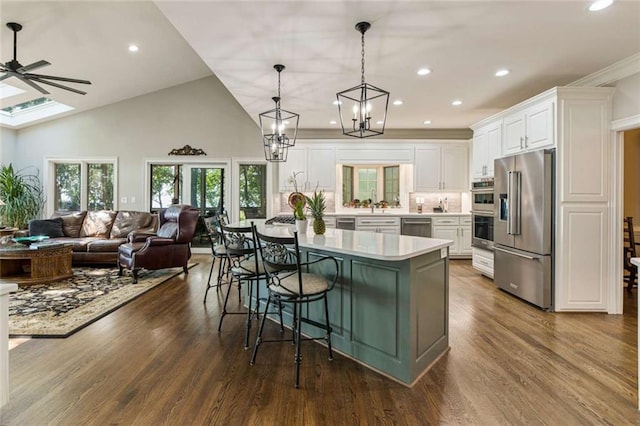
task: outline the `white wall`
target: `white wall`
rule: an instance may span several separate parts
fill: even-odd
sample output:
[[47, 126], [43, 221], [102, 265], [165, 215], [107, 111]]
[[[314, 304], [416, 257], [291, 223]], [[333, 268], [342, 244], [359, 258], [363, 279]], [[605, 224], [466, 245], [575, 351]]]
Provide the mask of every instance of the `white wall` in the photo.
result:
[[214, 75], [198, 80], [49, 122], [18, 130], [16, 148], [10, 161], [19, 167], [35, 166], [43, 170], [45, 157], [71, 158], [76, 157], [118, 157], [119, 181], [118, 196], [135, 197], [136, 202], [125, 207], [132, 210], [144, 210], [144, 202], [147, 197], [144, 190], [145, 159], [177, 158], [166, 154], [175, 148], [180, 148], [187, 144], [195, 148], [201, 148], [207, 153], [207, 157], [196, 157], [200, 162], [204, 159], [213, 161], [228, 160], [232, 157], [259, 157], [263, 155], [259, 129], [252, 119]]
[[7, 165], [13, 161], [16, 141], [17, 135], [15, 130], [7, 128], [0, 127], [0, 164]]
[[619, 80], [615, 83], [616, 91], [613, 98], [613, 120], [616, 120], [631, 117], [640, 114], [640, 73], [637, 73], [623, 79]]

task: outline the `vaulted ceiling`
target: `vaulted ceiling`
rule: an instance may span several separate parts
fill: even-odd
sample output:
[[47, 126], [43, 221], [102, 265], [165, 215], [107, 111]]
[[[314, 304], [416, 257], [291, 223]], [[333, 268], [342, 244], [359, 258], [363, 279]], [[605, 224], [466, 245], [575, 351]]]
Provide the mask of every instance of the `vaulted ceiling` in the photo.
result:
[[[12, 60], [12, 33], [4, 24], [16, 21], [24, 26], [18, 37], [18, 58], [23, 65], [43, 59], [52, 63], [39, 73], [92, 80], [85, 97], [50, 87], [51, 98], [83, 111], [215, 74], [253, 119], [273, 106], [271, 99], [277, 89], [276, 63], [287, 65], [282, 74], [282, 107], [300, 114], [301, 128], [332, 128], [330, 121], [339, 119], [334, 102], [336, 93], [360, 83], [360, 34], [353, 28], [358, 21], [368, 21], [373, 25], [366, 35], [366, 81], [391, 92], [391, 100], [403, 100], [403, 105], [389, 107], [388, 128], [462, 128], [551, 87], [565, 85], [640, 51], [640, 1], [616, 1], [611, 7], [596, 13], [587, 11], [588, 1], [221, 1], [96, 2], [90, 1], [44, 2], [0, 0], [0, 62]], [[2, 108], [41, 95], [11, 77], [4, 82], [26, 89], [24, 94], [0, 100]], [[512, 71], [501, 79], [493, 75], [501, 67]], [[423, 77], [416, 74], [421, 67], [433, 70]], [[126, 48], [133, 42], [140, 47], [134, 54]], [[456, 99], [463, 101], [459, 107], [450, 105]]]

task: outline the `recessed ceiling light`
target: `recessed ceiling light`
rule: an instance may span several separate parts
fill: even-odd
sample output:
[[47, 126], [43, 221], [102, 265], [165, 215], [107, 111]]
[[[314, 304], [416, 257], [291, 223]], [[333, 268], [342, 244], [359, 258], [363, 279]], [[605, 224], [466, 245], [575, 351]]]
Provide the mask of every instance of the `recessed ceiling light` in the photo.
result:
[[338, 121], [332, 120], [328, 123], [334, 125], [338, 123], [336, 122]]
[[589, 7], [589, 11], [599, 11], [604, 9], [612, 5], [613, 1], [614, 0], [595, 0]]
[[340, 101], [336, 100], [332, 102], [334, 103], [332, 104], [336, 105], [340, 105], [341, 103]]
[[495, 74], [496, 77], [500, 77], [508, 75], [510, 72], [510, 70], [506, 69], [499, 69]]
[[417, 72], [418, 75], [427, 75], [431, 73], [431, 70], [427, 68], [421, 68], [423, 69], [419, 69]]
[[453, 106], [458, 106], [462, 104], [462, 101], [460, 100], [454, 100], [452, 103]]
[[131, 52], [136, 52], [140, 49], [139, 48], [138, 46], [134, 44], [131, 44], [128, 46], [128, 50]]
[[376, 124], [380, 125], [384, 123], [384, 121], [380, 120], [381, 121], [377, 121]]
[[393, 105], [397, 105], [396, 106], [404, 104], [403, 103], [403, 101], [398, 99], [398, 100], [393, 101]]
[[422, 123], [426, 125], [432, 124], [432, 121], [430, 120], [426, 120]]

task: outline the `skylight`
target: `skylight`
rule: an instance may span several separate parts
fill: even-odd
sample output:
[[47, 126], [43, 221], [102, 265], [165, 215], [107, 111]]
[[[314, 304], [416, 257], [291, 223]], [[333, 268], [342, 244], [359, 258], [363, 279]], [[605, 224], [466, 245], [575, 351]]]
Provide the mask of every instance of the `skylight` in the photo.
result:
[[0, 83], [0, 99], [2, 99], [17, 95], [23, 93], [25, 93], [25, 91], [21, 89], [4, 83]]
[[34, 121], [73, 110], [75, 108], [60, 103], [45, 97], [42, 97], [4, 108], [0, 110], [0, 124], [12, 126], [17, 126]]

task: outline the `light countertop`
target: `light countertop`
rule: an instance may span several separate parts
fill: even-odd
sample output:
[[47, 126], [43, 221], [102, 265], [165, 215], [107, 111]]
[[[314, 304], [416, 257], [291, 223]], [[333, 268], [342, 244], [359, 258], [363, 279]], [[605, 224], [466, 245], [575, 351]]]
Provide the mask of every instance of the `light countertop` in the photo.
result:
[[[422, 213], [402, 211], [398, 209], [377, 209], [372, 213], [370, 209], [358, 208], [360, 209], [353, 209], [346, 211], [325, 213], [324, 215], [329, 217], [340, 216], [371, 216], [394, 217], [428, 217], [451, 216], [471, 216], [471, 212], [457, 212], [437, 213], [429, 212]], [[292, 210], [287, 212], [282, 212], [278, 213], [278, 216], [293, 216]]]
[[[439, 239], [417, 237], [361, 231], [356, 231], [328, 228], [325, 235], [315, 235], [309, 226], [306, 234], [298, 234], [300, 247], [324, 250], [339, 254], [345, 254], [359, 256], [386, 261], [401, 261], [448, 247], [452, 245], [454, 241]], [[264, 220], [253, 220], [261, 232], [276, 236], [292, 236], [295, 229], [294, 225], [264, 225]], [[251, 221], [241, 221], [231, 225], [250, 226]]]

